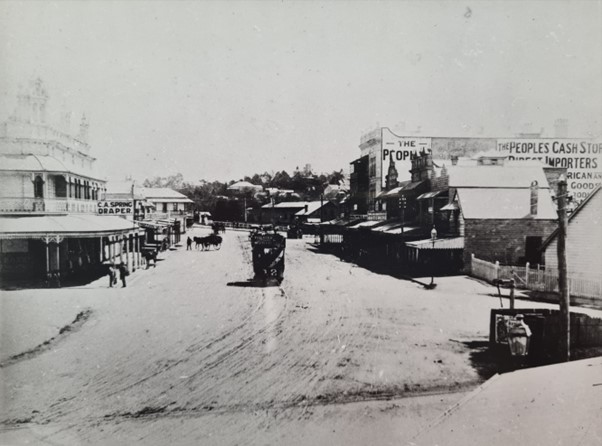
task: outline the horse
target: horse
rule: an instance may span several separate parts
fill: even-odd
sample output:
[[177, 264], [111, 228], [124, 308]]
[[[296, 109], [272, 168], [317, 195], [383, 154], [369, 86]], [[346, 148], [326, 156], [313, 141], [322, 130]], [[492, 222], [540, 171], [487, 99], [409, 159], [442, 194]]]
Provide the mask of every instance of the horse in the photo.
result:
[[214, 234], [204, 237], [194, 237], [195, 247], [201, 246], [203, 250], [208, 250], [212, 246], [214, 246], [216, 250], [220, 249], [222, 241], [222, 237]]
[[199, 249], [199, 246], [201, 246], [202, 248], [203, 242], [204, 237], [198, 237], [194, 236], [193, 239], [195, 243], [195, 249]]

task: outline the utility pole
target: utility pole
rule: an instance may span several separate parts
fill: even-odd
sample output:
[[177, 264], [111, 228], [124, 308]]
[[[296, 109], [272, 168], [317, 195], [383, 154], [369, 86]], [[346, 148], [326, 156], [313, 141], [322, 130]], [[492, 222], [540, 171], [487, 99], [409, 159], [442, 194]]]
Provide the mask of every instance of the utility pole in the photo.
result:
[[324, 197], [323, 192], [320, 196], [320, 203], [321, 201], [320, 210], [320, 223], [319, 227], [320, 237], [320, 245], [321, 247], [324, 243], [324, 228], [322, 224], [323, 220], [323, 213]]
[[560, 328], [561, 328], [559, 349], [560, 355], [560, 359], [565, 362], [569, 362], [570, 356], [570, 302], [567, 267], [566, 246], [566, 231], [568, 223], [566, 204], [567, 202], [567, 183], [563, 174], [559, 179], [557, 199], [559, 226], [557, 246], [558, 268], [559, 276], [558, 280], [560, 296], [559, 304], [560, 308]]

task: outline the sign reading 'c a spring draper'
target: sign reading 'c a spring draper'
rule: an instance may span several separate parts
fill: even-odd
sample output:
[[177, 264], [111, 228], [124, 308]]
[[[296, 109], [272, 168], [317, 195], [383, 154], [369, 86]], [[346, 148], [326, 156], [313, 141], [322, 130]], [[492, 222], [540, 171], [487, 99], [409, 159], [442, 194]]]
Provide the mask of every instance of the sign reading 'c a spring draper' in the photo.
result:
[[111, 201], [103, 200], [97, 202], [97, 213], [100, 215], [129, 215], [133, 214], [133, 201], [129, 200], [121, 201]]

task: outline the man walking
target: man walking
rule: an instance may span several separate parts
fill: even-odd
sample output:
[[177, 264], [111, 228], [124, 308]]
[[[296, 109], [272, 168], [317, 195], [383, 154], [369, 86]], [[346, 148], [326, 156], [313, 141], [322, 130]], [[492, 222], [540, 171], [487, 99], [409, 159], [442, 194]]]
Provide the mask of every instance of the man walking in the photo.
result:
[[191, 250], [192, 248], [191, 249], [192, 244], [192, 240], [189, 236], [187, 239], [187, 250]]

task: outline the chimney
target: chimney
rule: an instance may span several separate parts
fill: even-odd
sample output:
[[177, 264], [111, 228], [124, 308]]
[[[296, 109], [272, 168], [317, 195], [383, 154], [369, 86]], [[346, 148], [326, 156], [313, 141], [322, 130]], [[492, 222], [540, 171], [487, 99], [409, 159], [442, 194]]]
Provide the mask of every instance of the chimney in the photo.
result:
[[530, 188], [530, 214], [533, 218], [537, 215], [538, 207], [538, 182], [536, 181], [532, 181]]

